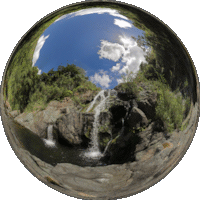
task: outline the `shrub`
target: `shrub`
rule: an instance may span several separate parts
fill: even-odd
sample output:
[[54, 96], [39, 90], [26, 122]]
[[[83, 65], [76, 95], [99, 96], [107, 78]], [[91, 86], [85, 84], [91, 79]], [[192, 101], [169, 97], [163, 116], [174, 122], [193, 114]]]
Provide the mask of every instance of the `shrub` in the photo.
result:
[[171, 91], [169, 87], [167, 85], [160, 83], [158, 89], [157, 94], [158, 92], [158, 97], [156, 109], [156, 117], [161, 119], [164, 122], [166, 130], [170, 132], [171, 132], [176, 128], [180, 129], [182, 125], [184, 111], [185, 109], [183, 102], [183, 98], [181, 94], [177, 94]]

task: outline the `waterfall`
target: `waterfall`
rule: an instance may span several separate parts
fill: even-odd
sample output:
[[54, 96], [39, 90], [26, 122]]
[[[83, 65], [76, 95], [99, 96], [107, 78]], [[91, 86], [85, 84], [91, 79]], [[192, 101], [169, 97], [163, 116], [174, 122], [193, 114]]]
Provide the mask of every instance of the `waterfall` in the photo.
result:
[[103, 154], [104, 156], [106, 152], [112, 141], [112, 137], [109, 142], [107, 144], [104, 150]]
[[106, 100], [109, 98], [110, 94], [110, 90], [108, 90], [108, 94], [106, 98], [105, 95], [105, 91], [103, 90], [101, 90], [95, 97], [91, 104], [88, 108], [86, 112], [89, 112], [97, 102], [98, 101], [100, 101], [100, 103], [95, 107], [94, 112], [95, 112], [94, 117], [93, 128], [91, 132], [91, 141], [90, 146], [86, 153], [85, 152], [84, 156], [89, 158], [98, 159], [104, 155], [100, 152], [99, 145], [98, 137], [99, 119], [100, 114], [105, 108], [106, 104]]
[[47, 129], [47, 136], [48, 140], [52, 141], [53, 139], [53, 125], [49, 125]]
[[86, 112], [89, 112], [93, 107], [98, 100], [99, 98], [104, 99], [105, 99], [104, 90], [101, 90], [95, 97], [91, 104], [90, 105], [87, 109]]
[[53, 138], [53, 125], [48, 125], [47, 130], [47, 139], [43, 139], [44, 141], [46, 146], [51, 147], [55, 147], [55, 140]]

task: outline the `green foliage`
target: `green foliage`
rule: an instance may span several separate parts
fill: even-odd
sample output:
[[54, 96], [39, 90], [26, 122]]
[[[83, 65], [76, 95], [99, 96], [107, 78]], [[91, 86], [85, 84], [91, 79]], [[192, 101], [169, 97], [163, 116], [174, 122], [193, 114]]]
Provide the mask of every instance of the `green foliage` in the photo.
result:
[[85, 82], [77, 87], [72, 91], [80, 93], [85, 93], [85, 92], [90, 90], [93, 91], [97, 91], [100, 89], [96, 87], [96, 85], [89, 81], [85, 81]]
[[136, 98], [138, 95], [138, 91], [137, 84], [135, 80], [135, 75], [134, 73], [127, 70], [125, 74], [122, 75], [122, 77], [123, 83], [118, 87], [120, 87], [120, 91], [125, 93], [129, 95], [134, 95]]
[[[166, 80], [163, 73], [159, 72], [152, 64], [141, 63], [140, 70], [136, 76], [134, 77], [133, 73], [127, 72], [123, 79], [125, 83], [122, 83], [120, 86], [121, 91], [128, 92], [134, 94], [139, 101], [139, 92], [145, 89], [140, 85], [146, 86], [154, 93], [158, 94], [156, 109], [156, 119], [160, 119], [164, 122], [166, 131], [172, 132], [175, 129], [181, 129], [182, 123], [188, 112], [190, 107], [190, 98], [186, 96], [186, 100], [181, 93], [181, 89], [179, 88], [173, 92]], [[186, 87], [188, 86], [187, 80], [183, 85]], [[134, 128], [133, 132], [140, 131], [144, 130], [135, 130]]]
[[183, 100], [182, 95], [179, 95], [175, 93], [170, 90], [169, 86], [168, 86], [164, 84], [158, 84], [157, 92], [158, 94], [158, 99], [156, 109], [156, 114], [157, 118], [160, 118], [164, 123], [166, 127], [167, 131], [171, 132], [176, 128], [180, 129], [182, 125], [183, 117], [183, 115], [185, 108], [183, 104]]
[[86, 106], [86, 105], [81, 103], [81, 101], [80, 97], [76, 96], [72, 96], [72, 100], [74, 101], [76, 105], [78, 105], [84, 109]]
[[132, 133], [136, 134], [134, 133], [139, 132], [145, 131], [146, 127], [138, 127], [140, 128], [133, 127], [132, 132]]
[[[51, 70], [47, 73], [43, 73], [39, 76], [37, 67], [28, 67], [24, 66], [22, 71], [20, 73], [16, 73], [15, 77], [11, 76], [8, 84], [10, 92], [8, 96], [11, 103], [12, 109], [20, 109], [21, 112], [25, 111], [30, 112], [33, 110], [44, 109], [47, 104], [48, 103], [53, 100], [61, 101], [65, 97], [69, 97], [73, 96], [74, 91], [79, 92], [85, 92], [89, 90], [93, 91], [98, 89], [94, 84], [89, 81], [85, 74], [84, 70], [74, 65], [69, 65], [69, 63], [66, 67], [62, 66], [59, 66], [57, 71]], [[78, 96], [74, 96], [73, 98], [76, 103], [84, 107], [80, 100]]]

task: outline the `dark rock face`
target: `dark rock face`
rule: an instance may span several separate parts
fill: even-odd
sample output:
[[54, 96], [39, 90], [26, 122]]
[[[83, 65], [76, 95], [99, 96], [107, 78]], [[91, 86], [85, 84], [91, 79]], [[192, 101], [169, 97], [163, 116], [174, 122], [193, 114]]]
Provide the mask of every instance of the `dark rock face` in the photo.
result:
[[146, 127], [148, 123], [148, 120], [144, 112], [138, 108], [134, 107], [133, 107], [129, 116], [127, 122], [130, 128], [133, 128]]
[[93, 127], [94, 117], [94, 113], [81, 113], [82, 117], [83, 128], [82, 129], [84, 136], [86, 136], [89, 140], [90, 138], [90, 134]]

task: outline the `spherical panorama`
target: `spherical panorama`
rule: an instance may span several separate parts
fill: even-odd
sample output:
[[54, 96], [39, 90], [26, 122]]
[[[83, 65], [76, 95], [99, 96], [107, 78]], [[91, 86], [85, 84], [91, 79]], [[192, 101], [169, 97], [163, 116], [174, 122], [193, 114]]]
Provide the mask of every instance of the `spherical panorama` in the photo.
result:
[[25, 34], [16, 47], [7, 64], [3, 79], [1, 90], [1, 111], [4, 128], [12, 148], [21, 161], [31, 173], [44, 183], [62, 193], [81, 199], [115, 199], [129, 196], [145, 190], [159, 181], [173, 169], [184, 155], [190, 144], [195, 133], [199, 114], [199, 83], [194, 65], [185, 47], [172, 30], [155, 17], [143, 10], [128, 4], [110, 1], [87, 1], [64, 7], [50, 14], [38, 22]]

